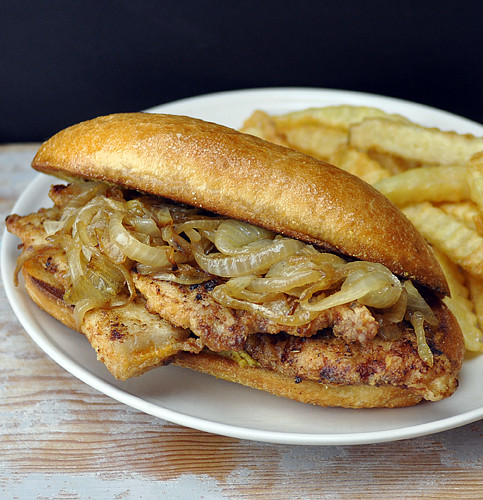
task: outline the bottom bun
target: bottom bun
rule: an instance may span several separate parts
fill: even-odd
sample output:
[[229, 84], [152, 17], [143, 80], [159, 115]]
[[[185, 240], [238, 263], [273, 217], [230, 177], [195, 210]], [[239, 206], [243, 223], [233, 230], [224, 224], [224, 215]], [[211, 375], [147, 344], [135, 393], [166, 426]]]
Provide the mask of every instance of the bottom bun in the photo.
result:
[[299, 381], [279, 373], [261, 367], [243, 366], [228, 358], [206, 351], [197, 354], [179, 353], [173, 363], [177, 365], [211, 375], [221, 379], [240, 384], [304, 403], [329, 407], [362, 408], [370, 408], [383, 407], [390, 408], [412, 406], [420, 402], [422, 397], [406, 389], [393, 386], [380, 386], [362, 385], [341, 386], [329, 385], [306, 380]]

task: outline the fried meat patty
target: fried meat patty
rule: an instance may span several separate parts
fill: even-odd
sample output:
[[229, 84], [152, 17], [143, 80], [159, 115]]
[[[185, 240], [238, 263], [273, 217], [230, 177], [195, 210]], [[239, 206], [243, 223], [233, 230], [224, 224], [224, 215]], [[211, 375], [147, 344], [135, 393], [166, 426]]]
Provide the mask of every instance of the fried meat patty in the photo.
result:
[[438, 350], [433, 349], [436, 358], [434, 367], [430, 367], [422, 361], [418, 354], [414, 334], [409, 328], [402, 337], [394, 342], [377, 337], [370, 342], [363, 345], [358, 342], [347, 343], [341, 339], [322, 335], [311, 339], [290, 336], [283, 334], [274, 335], [258, 334], [248, 338], [245, 349], [262, 367], [282, 373], [298, 380], [310, 380], [324, 384], [342, 386], [363, 384], [377, 386], [392, 385], [406, 388], [428, 400], [439, 400], [453, 393], [457, 385], [452, 373], [451, 361]]
[[321, 330], [331, 328], [334, 335], [342, 338], [347, 341], [367, 341], [376, 335], [379, 327], [375, 318], [365, 306], [357, 305], [341, 305], [322, 312], [317, 318], [305, 325], [298, 327], [290, 327], [278, 324], [257, 314], [220, 305], [212, 297], [210, 293], [219, 282], [215, 279], [200, 285], [188, 286], [155, 279], [135, 273], [134, 278], [136, 286], [146, 298], [148, 310], [159, 314], [179, 327], [188, 328], [201, 338], [204, 344], [213, 351], [234, 350], [242, 350], [248, 337], [255, 333], [265, 333], [274, 334], [282, 332], [301, 337], [311, 337]]

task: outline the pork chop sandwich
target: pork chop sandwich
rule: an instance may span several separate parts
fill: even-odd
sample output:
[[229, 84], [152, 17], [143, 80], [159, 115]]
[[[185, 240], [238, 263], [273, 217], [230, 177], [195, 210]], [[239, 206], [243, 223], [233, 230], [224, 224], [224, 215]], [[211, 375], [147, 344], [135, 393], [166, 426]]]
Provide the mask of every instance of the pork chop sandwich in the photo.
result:
[[437, 401], [454, 393], [465, 347], [458, 324], [440, 299], [449, 292], [445, 278], [428, 245], [400, 211], [367, 183], [333, 166], [303, 154], [215, 124], [181, 116], [134, 113], [105, 116], [64, 129], [42, 145], [31, 165], [38, 170], [61, 178], [69, 183], [53, 185], [49, 193], [54, 205], [27, 216], [10, 215], [6, 227], [22, 240], [16, 275], [22, 272], [28, 294], [41, 308], [65, 324], [84, 334], [112, 374], [121, 380], [138, 375], [154, 367], [171, 363], [306, 403], [357, 408], [411, 406], [423, 400]]

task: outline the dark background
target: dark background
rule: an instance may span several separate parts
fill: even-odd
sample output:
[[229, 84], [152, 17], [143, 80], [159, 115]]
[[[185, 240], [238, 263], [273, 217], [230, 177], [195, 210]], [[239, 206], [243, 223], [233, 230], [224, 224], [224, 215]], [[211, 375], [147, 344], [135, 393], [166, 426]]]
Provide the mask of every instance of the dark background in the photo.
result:
[[363, 91], [407, 99], [445, 109], [483, 123], [483, 1], [298, 1], [292, 2], [256, 1], [168, 1], [60, 0], [3, 2], [0, 18], [0, 143], [43, 140], [59, 129], [78, 121], [106, 113], [139, 110], [180, 98], [216, 91], [257, 87], [286, 86], [306, 86]]

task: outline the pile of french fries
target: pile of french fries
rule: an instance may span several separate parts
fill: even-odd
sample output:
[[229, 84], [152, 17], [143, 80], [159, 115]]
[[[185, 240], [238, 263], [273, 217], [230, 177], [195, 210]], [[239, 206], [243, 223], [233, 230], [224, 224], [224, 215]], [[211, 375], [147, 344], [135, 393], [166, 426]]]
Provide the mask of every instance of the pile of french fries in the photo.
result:
[[460, 323], [468, 351], [483, 352], [483, 138], [421, 126], [402, 116], [391, 114], [372, 107], [342, 105], [308, 109], [275, 116], [256, 110], [243, 124], [242, 131], [306, 153], [331, 163], [361, 178], [375, 187], [400, 208], [431, 245], [446, 275], [451, 293], [444, 301]]

